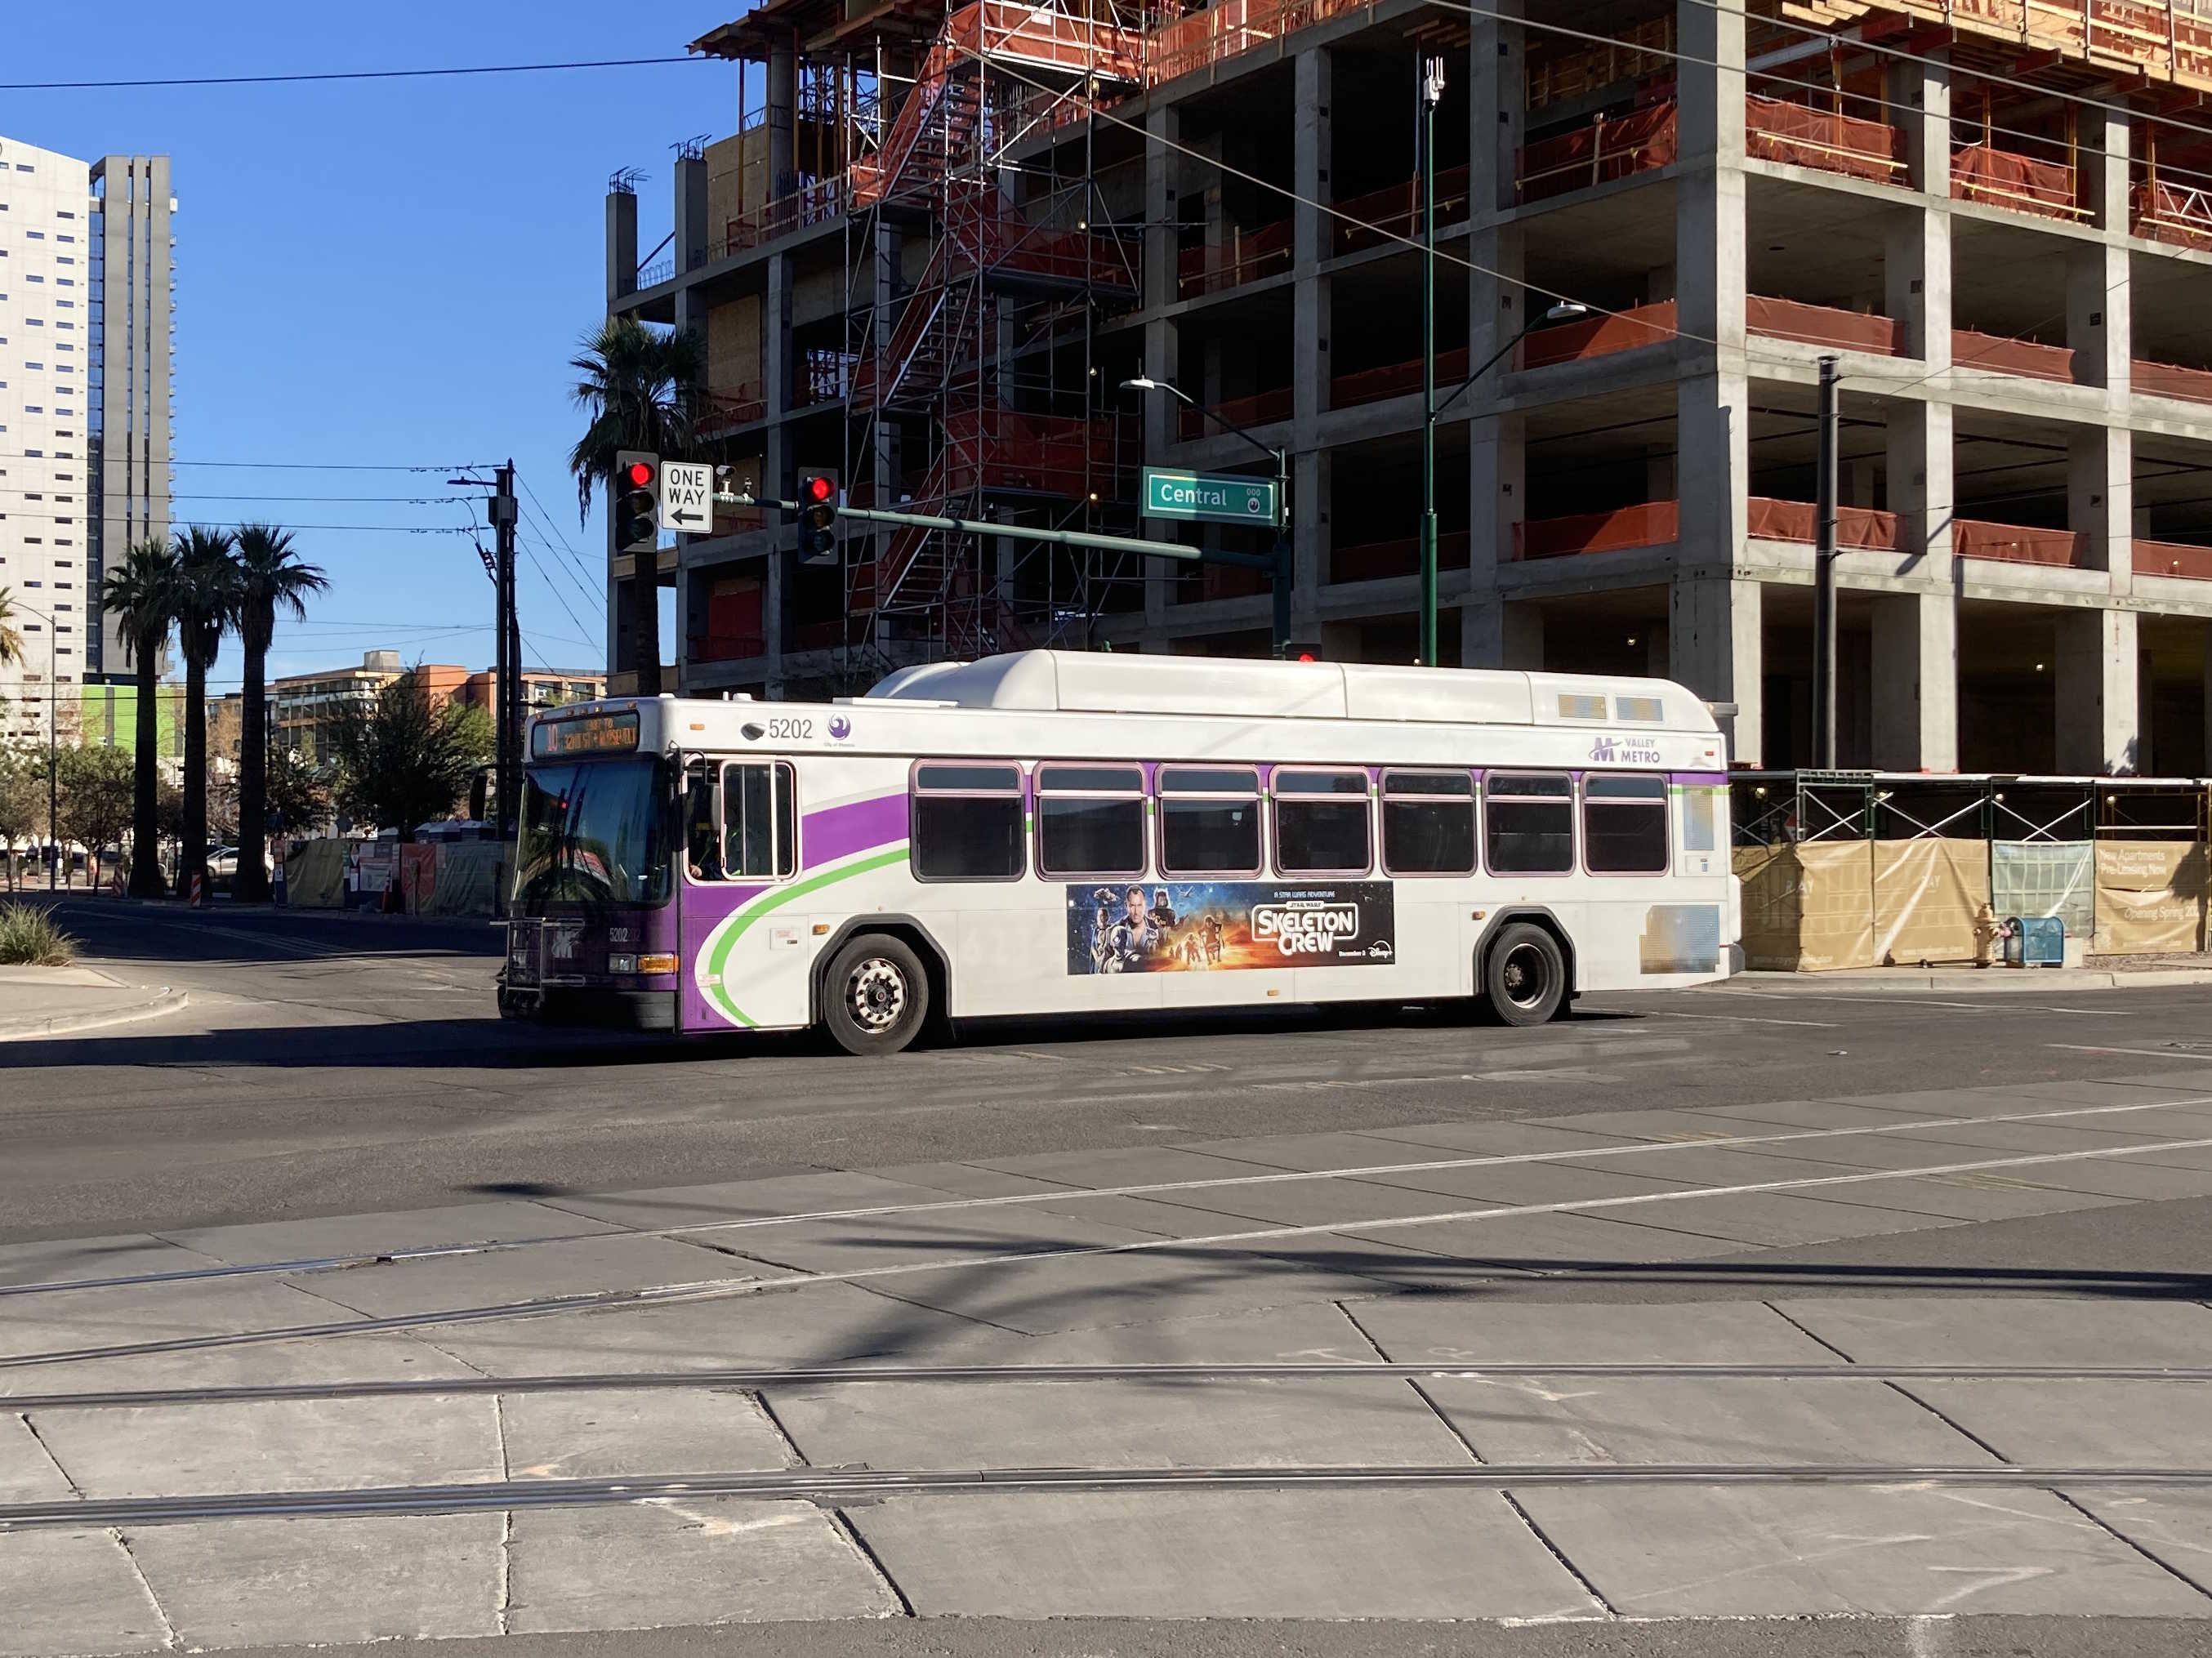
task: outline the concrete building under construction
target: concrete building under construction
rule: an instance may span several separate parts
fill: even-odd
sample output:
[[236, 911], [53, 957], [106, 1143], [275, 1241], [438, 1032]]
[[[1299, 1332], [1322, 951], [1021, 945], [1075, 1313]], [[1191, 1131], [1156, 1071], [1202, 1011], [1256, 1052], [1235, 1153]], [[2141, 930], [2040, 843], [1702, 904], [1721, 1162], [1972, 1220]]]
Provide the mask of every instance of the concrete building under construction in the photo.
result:
[[[790, 497], [801, 472], [836, 471], [853, 504], [1260, 550], [1254, 529], [1139, 523], [1139, 465], [1268, 474], [1286, 456], [1295, 631], [1336, 657], [1406, 661], [1417, 654], [1423, 292], [1416, 95], [1423, 58], [1445, 61], [1433, 170], [1438, 395], [1505, 353], [1437, 423], [1443, 662], [1668, 675], [1728, 705], [1737, 763], [1783, 768], [1811, 762], [1815, 384], [1823, 355], [1841, 372], [1839, 763], [1895, 770], [2195, 773], [2207, 766], [2212, 621], [2212, 0], [1231, 0], [1192, 10], [1100, 1], [769, 0], [692, 45], [732, 63], [737, 131], [678, 147], [669, 236], [641, 253], [635, 184], [619, 174], [607, 200], [608, 311], [699, 331], [708, 347], [708, 452], [763, 497]], [[724, 510], [649, 578], [676, 591], [672, 689], [791, 696], [848, 693], [904, 662], [1042, 645], [1249, 656], [1270, 647], [1264, 573], [946, 532], [846, 525], [836, 559], [802, 562], [782, 516]], [[617, 689], [631, 669], [629, 616], [649, 579], [616, 557], [608, 624]], [[1255, 440], [1127, 380], [1169, 381]]]

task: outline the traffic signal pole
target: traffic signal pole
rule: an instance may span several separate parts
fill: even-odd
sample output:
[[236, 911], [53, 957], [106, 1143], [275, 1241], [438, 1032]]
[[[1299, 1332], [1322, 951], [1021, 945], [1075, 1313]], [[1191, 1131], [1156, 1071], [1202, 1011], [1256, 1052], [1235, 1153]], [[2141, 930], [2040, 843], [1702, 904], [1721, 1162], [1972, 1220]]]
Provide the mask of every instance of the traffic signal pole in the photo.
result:
[[495, 469], [495, 482], [488, 512], [495, 532], [497, 604], [495, 689], [495, 819], [501, 842], [514, 835], [521, 752], [520, 646], [516, 590], [516, 532], [520, 508], [514, 492], [515, 469], [511, 460]]
[[1434, 150], [1435, 112], [1443, 88], [1444, 65], [1442, 57], [1423, 57], [1419, 61], [1419, 137], [1422, 226], [1423, 333], [1422, 374], [1424, 424], [1423, 459], [1423, 509], [1419, 529], [1420, 609], [1419, 620], [1419, 659], [1421, 665], [1434, 667], [1439, 665], [1438, 623], [1439, 562], [1436, 489], [1435, 283]]

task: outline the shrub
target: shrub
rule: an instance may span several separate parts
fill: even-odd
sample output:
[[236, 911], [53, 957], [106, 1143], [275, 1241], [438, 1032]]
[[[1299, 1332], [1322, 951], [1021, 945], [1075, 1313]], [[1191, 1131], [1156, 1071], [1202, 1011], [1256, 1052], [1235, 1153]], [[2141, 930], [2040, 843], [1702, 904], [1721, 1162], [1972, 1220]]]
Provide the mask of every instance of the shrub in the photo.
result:
[[53, 921], [48, 909], [20, 902], [0, 904], [0, 965], [60, 966], [68, 964], [74, 956], [75, 940]]

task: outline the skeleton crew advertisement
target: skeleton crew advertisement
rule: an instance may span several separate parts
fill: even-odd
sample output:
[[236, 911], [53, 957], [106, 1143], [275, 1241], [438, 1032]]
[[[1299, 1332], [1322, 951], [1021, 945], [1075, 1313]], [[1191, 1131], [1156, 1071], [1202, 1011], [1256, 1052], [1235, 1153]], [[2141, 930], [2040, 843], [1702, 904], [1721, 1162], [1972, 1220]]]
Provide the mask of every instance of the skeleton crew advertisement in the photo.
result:
[[1071, 884], [1066, 888], [1068, 971], [1072, 975], [1255, 969], [1390, 963], [1395, 958], [1393, 893], [1387, 881], [1319, 884], [1243, 881], [1116, 882]]

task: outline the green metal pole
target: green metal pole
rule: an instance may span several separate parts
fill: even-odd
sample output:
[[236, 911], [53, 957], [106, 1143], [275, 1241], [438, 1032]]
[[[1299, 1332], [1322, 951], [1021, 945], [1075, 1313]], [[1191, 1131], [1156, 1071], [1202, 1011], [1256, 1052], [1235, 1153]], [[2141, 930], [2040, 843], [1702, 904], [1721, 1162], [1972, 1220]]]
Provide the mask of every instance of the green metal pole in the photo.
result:
[[1438, 559], [1436, 484], [1434, 172], [1433, 137], [1436, 95], [1441, 89], [1441, 59], [1419, 59], [1419, 184], [1422, 214], [1423, 331], [1423, 507], [1419, 535], [1420, 578], [1419, 660], [1423, 665], [1438, 665]]
[[1291, 596], [1294, 581], [1294, 564], [1291, 547], [1287, 455], [1279, 446], [1274, 451], [1277, 475], [1279, 518], [1271, 556], [1272, 635], [1272, 655], [1279, 659], [1287, 656], [1291, 627]]

